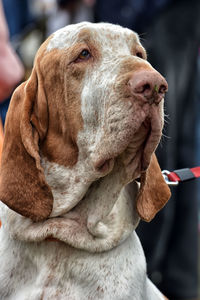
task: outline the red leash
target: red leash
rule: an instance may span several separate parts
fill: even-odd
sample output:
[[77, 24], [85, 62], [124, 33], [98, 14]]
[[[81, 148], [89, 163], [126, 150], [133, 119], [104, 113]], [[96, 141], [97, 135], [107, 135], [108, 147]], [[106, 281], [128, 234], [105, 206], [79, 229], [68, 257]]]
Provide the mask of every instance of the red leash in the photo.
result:
[[170, 185], [178, 185], [180, 181], [181, 182], [182, 182], [198, 178], [200, 177], [200, 167], [195, 167], [193, 168], [187, 168], [171, 171], [173, 172], [166, 171], [168, 170], [163, 170], [162, 173], [167, 184]]

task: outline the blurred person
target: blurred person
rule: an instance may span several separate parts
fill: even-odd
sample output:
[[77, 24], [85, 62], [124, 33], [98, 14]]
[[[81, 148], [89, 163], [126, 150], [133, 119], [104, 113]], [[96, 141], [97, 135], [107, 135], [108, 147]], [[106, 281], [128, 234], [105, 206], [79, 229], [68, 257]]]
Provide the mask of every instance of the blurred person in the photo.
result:
[[24, 30], [26, 28], [32, 24], [34, 22], [34, 18], [30, 10], [29, 5], [29, 0], [2, 0], [4, 11], [4, 12], [9, 30], [11, 40], [14, 36], [21, 35], [21, 34]]
[[4, 124], [6, 115], [10, 100], [9, 96], [10, 96], [15, 87], [19, 84], [22, 79], [24, 75], [24, 68], [22, 63], [19, 57], [14, 50], [10, 42], [10, 38], [12, 38], [21, 32], [24, 28], [25, 24], [28, 24], [28, 14], [26, 10], [25, 11], [27, 1], [23, 0], [19, 1], [9, 0], [0, 1], [0, 71], [0, 113], [2, 121]]
[[[196, 118], [195, 85], [197, 74], [197, 56], [200, 43], [200, 2], [196, 0], [186, 1], [182, 0], [163, 0], [159, 1], [149, 0], [112, 0], [97, 0], [95, 9], [96, 21], [113, 22], [130, 28], [140, 33], [145, 39], [143, 43], [149, 54], [148, 60], [158, 71], [166, 77], [169, 85], [169, 90], [166, 100], [166, 121], [163, 139], [157, 153], [162, 169], [173, 170], [188, 167], [194, 167], [196, 163], [196, 128], [197, 122]], [[146, 257], [149, 276], [163, 293], [171, 300], [184, 300], [198, 299], [198, 224], [197, 185], [197, 181], [182, 183], [172, 190], [172, 198], [166, 206], [155, 218], [150, 224], [141, 222], [137, 231], [142, 242]]]
[[0, 76], [0, 103], [4, 100], [10, 95], [14, 88], [21, 79], [22, 79], [24, 72], [22, 64], [13, 49], [9, 41], [9, 33], [4, 14], [1, 0], [0, 2], [0, 71], [1, 69]]
[[[200, 166], [200, 119], [199, 115], [200, 109], [200, 46], [199, 44], [198, 55], [197, 66], [198, 70], [196, 84], [196, 99], [197, 107], [196, 114], [197, 122], [196, 135], [196, 139], [197, 147], [196, 145], [197, 151], [197, 165]], [[200, 228], [200, 200], [198, 204], [199, 208], [199, 230]], [[200, 196], [200, 179], [198, 182], [198, 193]]]

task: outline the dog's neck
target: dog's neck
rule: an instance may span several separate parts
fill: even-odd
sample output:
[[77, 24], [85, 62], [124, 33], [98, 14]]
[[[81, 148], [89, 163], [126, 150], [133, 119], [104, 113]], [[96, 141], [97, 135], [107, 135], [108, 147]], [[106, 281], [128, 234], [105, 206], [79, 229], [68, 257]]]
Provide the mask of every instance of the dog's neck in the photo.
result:
[[[42, 241], [50, 237], [60, 240], [73, 247], [91, 252], [100, 252], [109, 250], [123, 242], [137, 226], [139, 218], [135, 210], [134, 203], [138, 190], [137, 183], [132, 183], [133, 186], [130, 190], [129, 186], [124, 187], [122, 180], [122, 175], [117, 163], [111, 173], [106, 176], [101, 178], [94, 182], [84, 186], [84, 182], [88, 180], [84, 176], [78, 186], [76, 183], [77, 177], [74, 170], [47, 161], [43, 161], [43, 165], [46, 179], [52, 190], [55, 204], [54, 205], [56, 212], [56, 201], [61, 199], [58, 207], [63, 209], [63, 214], [56, 216], [52, 215], [49, 219], [43, 222], [34, 223], [29, 219], [23, 217], [7, 208], [4, 222], [7, 222], [6, 226], [11, 236], [19, 240], [37, 242]], [[69, 192], [71, 197], [69, 203]], [[81, 195], [84, 198], [80, 199]]]
[[[104, 177], [100, 178], [95, 181], [90, 180], [95, 177], [87, 166], [89, 165], [87, 161], [78, 162], [77, 167], [71, 169], [60, 165], [43, 160], [43, 164], [46, 181], [50, 185], [54, 198], [54, 206], [51, 216], [63, 216], [67, 219], [76, 222], [80, 228], [80, 232], [75, 231], [77, 237], [81, 232], [81, 237], [78, 238], [76, 245], [70, 240], [70, 245], [90, 251], [105, 251], [117, 245], [123, 241], [137, 226], [139, 219], [134, 207], [136, 196], [138, 191], [138, 187], [136, 183], [132, 183], [132, 188], [124, 187], [123, 176], [125, 179], [124, 171], [119, 162], [116, 162], [112, 172]], [[85, 228], [85, 236], [83, 233], [83, 228]]]
[[[146, 264], [141, 245], [135, 232], [120, 245], [107, 252], [99, 253], [91, 253], [70, 247], [60, 242], [54, 242], [44, 241], [40, 243], [31, 243], [17, 241], [6, 236], [1, 244], [2, 250], [6, 254], [0, 258], [1, 266], [1, 273], [8, 275], [1, 282], [0, 296], [4, 299], [40, 299], [44, 295], [49, 299], [73, 299], [77, 292], [81, 290], [81, 295], [75, 299], [100, 299], [103, 295], [105, 299], [112, 299], [113, 295], [120, 294], [125, 299], [133, 294], [139, 299], [139, 296], [145, 296], [141, 299], [146, 299]], [[106, 294], [102, 293], [100, 286]]]

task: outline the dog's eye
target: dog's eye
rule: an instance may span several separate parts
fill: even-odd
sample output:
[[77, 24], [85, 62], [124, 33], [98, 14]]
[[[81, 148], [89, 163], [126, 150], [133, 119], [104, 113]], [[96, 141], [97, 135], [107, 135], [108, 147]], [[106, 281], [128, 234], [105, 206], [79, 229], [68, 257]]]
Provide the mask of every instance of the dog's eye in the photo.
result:
[[81, 50], [83, 51], [81, 52], [76, 60], [76, 62], [86, 60], [88, 60], [91, 56], [90, 52], [86, 49], [83, 49], [85, 50]]
[[138, 52], [137, 51], [136, 56], [143, 59], [143, 55], [142, 52]]

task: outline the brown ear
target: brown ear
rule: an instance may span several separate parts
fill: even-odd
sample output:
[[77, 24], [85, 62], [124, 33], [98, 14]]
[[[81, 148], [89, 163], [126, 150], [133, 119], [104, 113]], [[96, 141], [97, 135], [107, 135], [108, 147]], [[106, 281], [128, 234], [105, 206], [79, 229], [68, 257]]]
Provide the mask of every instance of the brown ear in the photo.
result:
[[30, 218], [34, 221], [39, 221], [48, 217], [52, 211], [53, 201], [53, 196], [50, 188], [45, 181], [44, 172], [40, 161], [39, 148], [39, 144], [46, 135], [48, 124], [48, 112], [45, 94], [43, 89], [42, 78], [39, 70], [35, 66], [29, 80], [19, 86], [12, 97], [6, 119], [4, 143], [3, 147], [0, 177], [0, 200], [13, 210], [26, 217]]
[[150, 164], [146, 172], [141, 174], [141, 184], [140, 189], [137, 200], [137, 210], [139, 214], [142, 219], [148, 222], [152, 220], [155, 215], [166, 203], [169, 199], [171, 195], [170, 190], [163, 177], [155, 154], [153, 154]]

